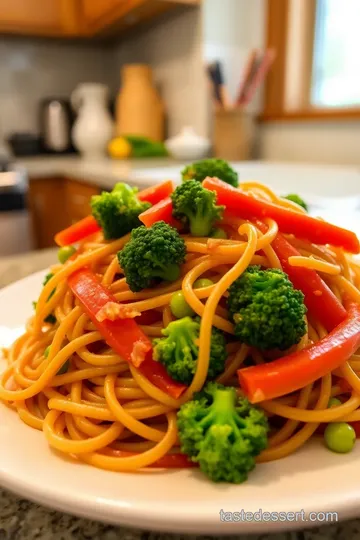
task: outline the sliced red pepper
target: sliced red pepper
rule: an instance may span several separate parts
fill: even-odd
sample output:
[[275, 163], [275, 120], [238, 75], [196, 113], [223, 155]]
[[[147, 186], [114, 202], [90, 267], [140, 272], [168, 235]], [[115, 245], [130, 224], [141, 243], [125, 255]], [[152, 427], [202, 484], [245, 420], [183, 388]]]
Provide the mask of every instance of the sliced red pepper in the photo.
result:
[[155, 223], [159, 221], [164, 221], [172, 225], [174, 223], [174, 219], [172, 215], [172, 210], [173, 210], [171, 198], [167, 197], [156, 204], [144, 212], [139, 215], [140, 221], [147, 227], [151, 227]]
[[[301, 290], [305, 297], [305, 302], [310, 314], [320, 321], [325, 327], [327, 331], [331, 331], [345, 319], [347, 314], [345, 309], [331, 290], [322, 279], [315, 270], [299, 267], [292, 266], [288, 261], [289, 257], [301, 255], [279, 232], [271, 245], [278, 256], [284, 270], [288, 275], [295, 288]], [[259, 220], [254, 221], [258, 227], [264, 234], [269, 227]]]
[[174, 381], [168, 374], [165, 368], [160, 362], [153, 360], [152, 351], [147, 354], [144, 362], [140, 365], [139, 370], [142, 375], [146, 378], [153, 384], [161, 390], [170, 395], [176, 399], [178, 399], [186, 389], [187, 387], [180, 383]]
[[[168, 375], [163, 365], [152, 359], [152, 345], [150, 340], [144, 333], [134, 319], [122, 319], [98, 321], [95, 315], [109, 302], [116, 302], [115, 298], [106, 288], [101, 285], [94, 274], [89, 269], [81, 269], [68, 276], [68, 282], [69, 286], [96, 327], [110, 347], [126, 361], [136, 366], [139, 370], [150, 382], [176, 399], [185, 391], [186, 386], [172, 380]], [[137, 351], [141, 352], [137, 357]]]
[[65, 246], [70, 245], [76, 243], [93, 234], [102, 230], [101, 229], [94, 217], [91, 215], [86, 217], [65, 229], [59, 232], [55, 236], [55, 241], [58, 246]]
[[265, 364], [261, 364], [238, 370], [240, 385], [251, 402], [255, 403], [279, 397], [288, 394], [308, 385], [337, 368], [352, 356], [360, 346], [360, 304], [350, 303], [347, 318], [325, 337], [312, 346]]
[[174, 185], [171, 180], [167, 180], [162, 183], [154, 186], [152, 186], [143, 190], [138, 193], [138, 198], [139, 200], [148, 202], [154, 205], [160, 201], [170, 196], [170, 195], [174, 190]]
[[359, 241], [355, 233], [329, 223], [324, 221], [319, 220], [304, 213], [300, 213], [288, 208], [282, 207], [267, 201], [256, 198], [216, 178], [208, 178], [203, 181], [204, 188], [217, 192], [217, 204], [226, 206], [226, 209], [235, 215], [246, 219], [257, 218], [261, 219], [266, 217], [274, 219], [277, 223], [280, 231], [287, 233], [293, 233], [299, 238], [306, 239], [317, 244], [329, 244], [341, 247], [347, 251], [354, 253], [359, 253], [360, 246]]
[[113, 321], [106, 319], [100, 322], [97, 318], [97, 315], [104, 306], [110, 302], [117, 302], [114, 296], [104, 287], [100, 283], [92, 272], [87, 269], [80, 269], [69, 276], [68, 283], [72, 291], [79, 300], [88, 315], [96, 327], [105, 339], [109, 346], [125, 360], [130, 363], [134, 363], [133, 359], [134, 345], [140, 342], [144, 347], [145, 354], [153, 348], [150, 340], [144, 333], [133, 319], [128, 318], [124, 319], [117, 319]]
[[[172, 469], [187, 468], [198, 467], [198, 464], [191, 461], [185, 454], [179, 453], [175, 453], [173, 454], [167, 454], [163, 456], [147, 467], [148, 468], [165, 468]], [[103, 453], [110, 456], [115, 457], [126, 457], [131, 456], [138, 455], [140, 453], [121, 450], [111, 449], [106, 449]]]
[[349, 422], [349, 423], [353, 428], [355, 432], [356, 436], [356, 438], [360, 438], [360, 421], [355, 421], [353, 422]]

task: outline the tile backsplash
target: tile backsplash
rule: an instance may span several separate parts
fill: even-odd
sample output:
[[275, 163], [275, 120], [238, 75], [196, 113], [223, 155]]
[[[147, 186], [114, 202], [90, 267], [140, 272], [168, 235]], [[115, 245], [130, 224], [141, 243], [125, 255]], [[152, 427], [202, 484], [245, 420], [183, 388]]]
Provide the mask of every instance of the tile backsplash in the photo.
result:
[[38, 103], [42, 98], [51, 96], [68, 97], [79, 82], [101, 82], [109, 86], [113, 96], [117, 93], [120, 83], [120, 72], [122, 64], [134, 62], [148, 63], [153, 67], [155, 79], [165, 103], [167, 114], [167, 135], [174, 135], [185, 125], [192, 124], [199, 133], [206, 134], [207, 124], [207, 112], [204, 98], [207, 88], [203, 67], [202, 50], [202, 23], [201, 10], [194, 9], [181, 11], [162, 18], [150, 27], [117, 42], [88, 44], [83, 42], [73, 42], [6, 36], [0, 36], [0, 143], [10, 133], [24, 131], [39, 132]]
[[26, 38], [0, 37], [0, 63], [1, 67], [0, 86], [0, 139], [15, 131], [38, 131], [38, 104], [41, 99], [48, 96], [69, 97], [75, 86], [80, 82], [91, 81], [109, 83], [109, 62], [111, 58], [109, 46]]

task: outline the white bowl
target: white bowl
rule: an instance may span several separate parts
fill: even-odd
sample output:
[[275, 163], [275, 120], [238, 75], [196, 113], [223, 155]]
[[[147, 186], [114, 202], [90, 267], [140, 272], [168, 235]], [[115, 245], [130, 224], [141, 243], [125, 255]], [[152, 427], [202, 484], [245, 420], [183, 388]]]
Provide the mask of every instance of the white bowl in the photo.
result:
[[165, 145], [169, 153], [176, 159], [193, 161], [205, 157], [210, 149], [210, 141], [196, 134], [192, 127], [185, 127], [178, 135], [165, 141]]

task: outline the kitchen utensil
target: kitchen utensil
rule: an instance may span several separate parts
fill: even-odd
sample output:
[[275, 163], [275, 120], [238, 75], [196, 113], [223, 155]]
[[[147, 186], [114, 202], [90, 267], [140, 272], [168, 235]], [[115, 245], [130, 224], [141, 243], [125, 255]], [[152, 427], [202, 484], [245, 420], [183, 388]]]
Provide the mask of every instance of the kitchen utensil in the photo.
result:
[[236, 105], [241, 105], [244, 97], [244, 94], [249, 84], [249, 82], [252, 78], [254, 74], [257, 67], [258, 57], [258, 51], [254, 48], [249, 54], [245, 68], [243, 72], [241, 80], [236, 99]]
[[72, 118], [71, 109], [69, 101], [61, 98], [52, 97], [41, 100], [40, 107], [40, 124], [44, 150], [48, 152], [61, 153], [69, 151], [71, 147], [71, 135], [70, 137]]
[[218, 60], [209, 65], [209, 73], [214, 85], [215, 91], [216, 100], [220, 102], [220, 105], [227, 109], [231, 107], [231, 102], [226, 85], [225, 86], [225, 81], [223, 73], [223, 66]]
[[79, 85], [72, 94], [71, 99], [72, 106], [78, 115], [72, 130], [72, 137], [75, 147], [86, 157], [90, 159], [103, 158], [106, 154], [107, 145], [113, 134], [114, 128], [110, 113], [107, 106], [108, 98], [108, 89], [106, 85], [95, 83], [84, 83]]
[[165, 141], [165, 145], [170, 154], [176, 159], [183, 160], [195, 160], [204, 157], [210, 148], [210, 141], [207, 139], [198, 135], [197, 135], [192, 126], [188, 126], [183, 128], [179, 134]]
[[116, 127], [117, 135], [139, 135], [147, 137], [155, 141], [162, 141], [164, 138], [164, 109], [163, 104], [153, 82], [153, 77], [151, 67], [147, 65], [137, 64], [124, 65], [121, 72], [122, 80], [122, 88], [118, 96], [116, 106]]
[[272, 49], [265, 51], [265, 52], [255, 72], [253, 77], [245, 91], [245, 93], [242, 104], [247, 105], [252, 100], [257, 89], [263, 82], [271, 66], [275, 59], [276, 55], [276, 51]]

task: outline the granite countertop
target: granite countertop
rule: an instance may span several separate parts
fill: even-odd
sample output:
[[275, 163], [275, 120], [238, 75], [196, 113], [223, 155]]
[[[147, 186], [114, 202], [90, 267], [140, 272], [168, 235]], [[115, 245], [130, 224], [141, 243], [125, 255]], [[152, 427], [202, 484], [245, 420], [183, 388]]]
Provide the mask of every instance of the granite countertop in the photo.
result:
[[[116, 182], [122, 181], [135, 182], [140, 185], [139, 179], [142, 179], [142, 173], [154, 169], [160, 169], [173, 166], [181, 167], [185, 164], [170, 158], [153, 158], [133, 159], [115, 160], [105, 157], [101, 159], [94, 160], [84, 159], [77, 155], [69, 156], [42, 156], [22, 158], [15, 158], [16, 165], [25, 168], [30, 178], [34, 179], [55, 176], [61, 176], [75, 178], [88, 184], [93, 183], [105, 189], [111, 189]], [[144, 187], [154, 180], [146, 180], [146, 174], [142, 183]]]
[[[47, 509], [38, 505], [22, 499], [0, 488], [0, 540], [127, 540], [186, 540], [209, 540], [209, 536], [195, 536], [175, 535], [110, 526], [89, 520], [76, 518], [69, 515]], [[360, 536], [360, 520], [352, 520], [340, 524], [324, 526], [297, 532], [287, 532], [269, 535], [249, 535], [216, 537], [225, 539], [262, 540], [357, 540]], [[0, 258], [0, 288], [39, 270], [44, 269], [56, 261], [56, 248], [9, 257]]]

